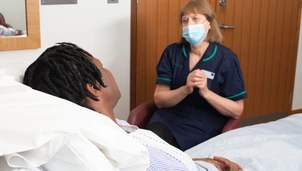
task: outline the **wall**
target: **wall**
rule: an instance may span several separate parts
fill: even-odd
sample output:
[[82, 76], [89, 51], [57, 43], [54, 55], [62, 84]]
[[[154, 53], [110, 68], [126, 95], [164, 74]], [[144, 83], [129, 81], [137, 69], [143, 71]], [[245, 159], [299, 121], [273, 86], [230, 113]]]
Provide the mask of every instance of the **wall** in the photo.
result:
[[295, 80], [293, 96], [292, 110], [295, 110], [302, 109], [302, 18], [301, 16], [300, 29], [299, 41], [298, 50], [296, 66]]
[[6, 22], [6, 23], [10, 24], [13, 28], [17, 29], [26, 30], [26, 26], [25, 7], [25, 0], [0, 0], [0, 12], [4, 15]]
[[13, 51], [0, 52], [0, 58], [6, 58], [14, 60], [18, 60], [29, 64], [34, 60], [48, 47], [53, 45], [57, 42], [67, 41], [72, 42], [80, 46], [102, 61], [103, 65], [112, 72], [120, 89], [122, 96], [115, 110], [116, 116], [121, 119], [126, 119], [128, 116], [130, 108], [130, 0], [120, 0], [118, 4], [107, 4], [107, 0], [84, 0], [75, 5], [44, 5], [40, 6], [41, 38], [42, 47], [40, 49]]

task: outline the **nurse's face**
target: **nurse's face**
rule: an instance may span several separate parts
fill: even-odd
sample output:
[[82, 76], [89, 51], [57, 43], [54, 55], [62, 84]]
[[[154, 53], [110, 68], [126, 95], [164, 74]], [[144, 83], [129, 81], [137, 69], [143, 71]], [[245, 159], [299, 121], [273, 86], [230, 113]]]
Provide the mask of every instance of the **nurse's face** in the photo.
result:
[[186, 14], [182, 16], [182, 20], [181, 21], [182, 27], [190, 25], [201, 24], [205, 24], [204, 26], [206, 30], [210, 29], [210, 24], [208, 23], [210, 23], [206, 18], [204, 15], [197, 13], [186, 13]]

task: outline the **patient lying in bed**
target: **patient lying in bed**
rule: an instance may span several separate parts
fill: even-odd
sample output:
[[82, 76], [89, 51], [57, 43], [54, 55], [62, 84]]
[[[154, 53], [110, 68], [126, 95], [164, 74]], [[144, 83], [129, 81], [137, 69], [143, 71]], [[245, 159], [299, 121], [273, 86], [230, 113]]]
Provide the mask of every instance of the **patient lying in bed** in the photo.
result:
[[113, 110], [121, 96], [120, 92], [111, 72], [104, 68], [100, 61], [84, 50], [73, 44], [67, 43], [61, 43], [49, 48], [33, 63], [26, 70], [24, 78], [24, 83], [32, 88], [70, 101], [84, 107], [88, 108], [105, 115], [118, 124], [125, 131], [131, 136], [142, 144], [148, 149], [150, 158], [150, 165], [146, 170], [222, 170], [220, 171], [230, 170], [234, 171], [243, 169], [241, 166], [222, 157], [204, 158], [198, 158], [195, 162], [186, 154], [171, 146], [149, 131], [140, 129], [125, 122], [116, 119]]

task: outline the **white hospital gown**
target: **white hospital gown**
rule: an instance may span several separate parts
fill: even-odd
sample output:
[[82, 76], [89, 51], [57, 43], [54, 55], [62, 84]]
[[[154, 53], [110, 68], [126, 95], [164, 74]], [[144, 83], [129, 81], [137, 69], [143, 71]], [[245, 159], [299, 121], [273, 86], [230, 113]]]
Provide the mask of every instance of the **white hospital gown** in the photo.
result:
[[14, 35], [15, 30], [12, 28], [7, 28], [2, 25], [0, 25], [0, 35], [5, 36], [10, 36]]
[[218, 171], [218, 169], [213, 165], [202, 161], [194, 162], [187, 154], [176, 148], [172, 146], [163, 140], [155, 134], [149, 130], [139, 129], [136, 126], [130, 125], [126, 122], [121, 120], [116, 120], [122, 129], [129, 133], [129, 135], [136, 139], [148, 149], [150, 157], [150, 166], [146, 171], [156, 171], [163, 170], [167, 171], [171, 170], [176, 171], [188, 171], [186, 170], [193, 171]]

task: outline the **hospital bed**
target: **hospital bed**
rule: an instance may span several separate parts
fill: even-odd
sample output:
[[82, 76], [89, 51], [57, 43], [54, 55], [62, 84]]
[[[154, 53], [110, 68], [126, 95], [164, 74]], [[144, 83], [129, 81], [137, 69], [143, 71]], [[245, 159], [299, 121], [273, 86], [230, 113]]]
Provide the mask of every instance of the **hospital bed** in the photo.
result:
[[[247, 126], [239, 129], [235, 129], [240, 127], [240, 119], [230, 119], [224, 127], [222, 131], [223, 134], [211, 139], [192, 148], [186, 151], [186, 153], [193, 158], [220, 156], [227, 158], [244, 166], [244, 170], [257, 171], [278, 171], [289, 170], [302, 171], [302, 114], [296, 114], [279, 120], [263, 124], [259, 124], [252, 126]], [[128, 122], [138, 126], [144, 128], [153, 114], [157, 109], [157, 108], [153, 101], [146, 101], [138, 106], [130, 112]]]
[[[27, 64], [0, 59], [0, 171], [15, 171], [19, 168], [25, 168], [29, 171], [56, 171], [60, 170], [69, 171], [95, 171], [99, 170], [114, 171], [129, 171], [144, 170], [149, 164], [148, 152], [143, 146], [130, 137], [113, 122], [108, 118], [95, 112], [72, 103], [34, 90], [20, 83]], [[279, 120], [267, 123], [243, 127], [229, 131], [185, 151], [191, 158], [199, 158], [221, 156], [238, 163], [244, 167], [244, 171], [276, 171], [281, 170], [302, 171], [302, 114], [295, 114]]]

